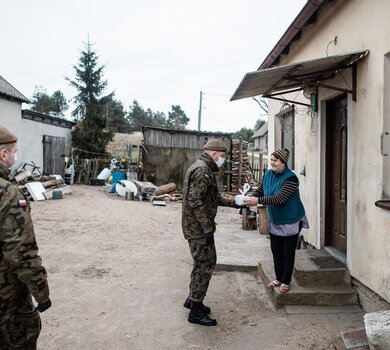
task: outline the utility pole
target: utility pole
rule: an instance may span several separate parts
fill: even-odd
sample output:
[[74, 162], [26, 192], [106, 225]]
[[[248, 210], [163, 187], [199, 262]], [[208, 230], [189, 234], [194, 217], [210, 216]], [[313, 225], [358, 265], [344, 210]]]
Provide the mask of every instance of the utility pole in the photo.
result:
[[198, 120], [198, 131], [202, 130], [201, 129], [201, 121], [202, 105], [202, 94], [203, 94], [201, 90], [200, 92], [200, 100], [199, 105]]

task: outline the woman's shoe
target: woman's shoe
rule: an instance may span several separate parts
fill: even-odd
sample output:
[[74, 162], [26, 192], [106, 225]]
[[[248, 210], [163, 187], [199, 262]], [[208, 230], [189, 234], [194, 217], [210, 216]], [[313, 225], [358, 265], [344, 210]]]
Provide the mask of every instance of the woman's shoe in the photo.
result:
[[281, 284], [280, 289], [280, 293], [287, 293], [289, 290], [289, 286], [285, 284]]
[[280, 281], [274, 280], [272, 281], [266, 286], [267, 288], [272, 289], [272, 288], [280, 286], [282, 284], [279, 282]]

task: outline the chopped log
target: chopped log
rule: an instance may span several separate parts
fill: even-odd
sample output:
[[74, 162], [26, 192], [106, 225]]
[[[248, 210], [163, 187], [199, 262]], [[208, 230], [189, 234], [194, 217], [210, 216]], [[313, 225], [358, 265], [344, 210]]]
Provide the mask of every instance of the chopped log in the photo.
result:
[[162, 185], [158, 187], [154, 193], [154, 197], [162, 194], [169, 193], [175, 190], [176, 190], [176, 184], [174, 183], [167, 183], [169, 184]]
[[243, 214], [242, 221], [242, 226], [243, 230], [256, 230], [257, 226], [257, 221], [256, 212], [254, 216], [253, 213], [250, 209], [246, 208], [242, 208], [242, 216]]
[[65, 181], [62, 179], [60, 180], [51, 180], [43, 182], [42, 181], [42, 185], [46, 188], [50, 188], [50, 187], [62, 185]]

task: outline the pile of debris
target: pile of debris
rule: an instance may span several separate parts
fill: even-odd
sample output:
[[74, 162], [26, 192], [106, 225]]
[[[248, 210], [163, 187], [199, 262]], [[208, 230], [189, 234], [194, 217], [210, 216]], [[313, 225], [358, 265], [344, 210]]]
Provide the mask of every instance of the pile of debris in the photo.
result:
[[13, 180], [16, 184], [18, 188], [28, 199], [36, 201], [51, 199], [62, 199], [64, 194], [71, 194], [72, 192], [70, 186], [66, 185], [64, 179], [59, 175], [43, 175], [35, 164], [24, 163], [15, 173]]

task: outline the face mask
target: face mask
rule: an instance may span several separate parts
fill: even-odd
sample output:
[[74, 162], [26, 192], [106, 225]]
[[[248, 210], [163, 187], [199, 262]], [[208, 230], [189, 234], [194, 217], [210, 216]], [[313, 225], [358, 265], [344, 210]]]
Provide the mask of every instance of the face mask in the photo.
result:
[[215, 161], [218, 167], [220, 167], [224, 164], [225, 160], [225, 158], [220, 157]]
[[16, 165], [17, 161], [17, 152], [13, 153], [12, 153], [8, 151], [6, 151], [10, 154], [13, 154], [14, 157], [12, 165], [9, 167], [10, 169]]

